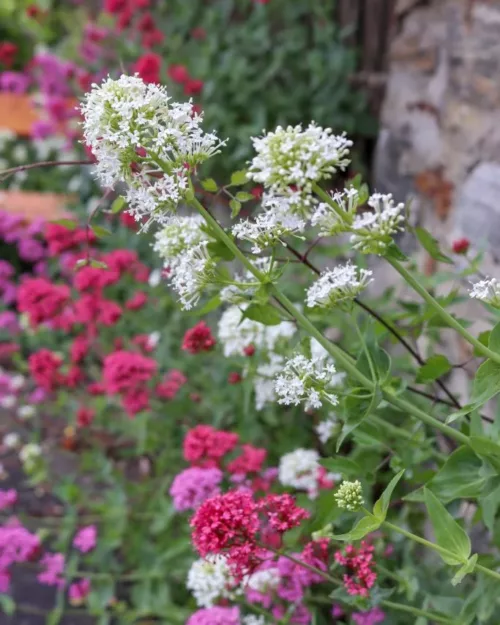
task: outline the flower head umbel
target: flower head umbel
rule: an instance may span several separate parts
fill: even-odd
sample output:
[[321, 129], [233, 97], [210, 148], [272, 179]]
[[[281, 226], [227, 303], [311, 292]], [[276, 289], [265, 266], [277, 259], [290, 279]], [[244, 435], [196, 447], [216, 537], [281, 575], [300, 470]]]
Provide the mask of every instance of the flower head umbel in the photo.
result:
[[349, 511], [356, 511], [364, 504], [362, 486], [360, 482], [357, 480], [353, 482], [343, 481], [334, 496], [338, 506]]
[[211, 555], [204, 559], [196, 560], [191, 566], [189, 571], [186, 585], [193, 595], [199, 607], [208, 608], [212, 607], [217, 603], [219, 599], [230, 598], [232, 595], [231, 588], [234, 584], [231, 574], [230, 569], [225, 556], [221, 554]]
[[305, 229], [305, 221], [291, 212], [289, 202], [286, 198], [278, 196], [270, 195], [265, 197], [262, 203], [263, 212], [259, 213], [254, 221], [244, 220], [233, 226], [232, 232], [236, 238], [249, 241], [253, 245], [252, 252], [258, 254], [268, 247], [272, 247], [286, 237], [291, 236], [298, 236]]
[[167, 219], [165, 213], [174, 209], [189, 188], [187, 172], [217, 153], [223, 144], [215, 134], [205, 134], [201, 128], [202, 116], [194, 112], [190, 102], [180, 103], [172, 102], [165, 87], [145, 82], [138, 76], [122, 76], [117, 79], [108, 78], [100, 85], [94, 84], [81, 106], [85, 142], [95, 155], [97, 175], [104, 185], [110, 187], [119, 182], [126, 182], [129, 186], [127, 197], [130, 212], [138, 221], [147, 216], [149, 224], [153, 219], [163, 223]]
[[330, 307], [347, 302], [354, 299], [359, 293], [363, 291], [372, 280], [372, 271], [361, 269], [349, 262], [347, 264], [338, 266], [331, 270], [326, 270], [311, 286], [307, 291], [307, 306], [311, 308], [316, 307]]
[[205, 232], [202, 228], [204, 221], [202, 217], [198, 215], [190, 216], [173, 216], [164, 227], [155, 233], [154, 238], [153, 250], [158, 254], [164, 263], [164, 267], [172, 274], [173, 274], [183, 255], [187, 250], [199, 244], [208, 238]]
[[334, 206], [326, 202], [320, 203], [311, 218], [311, 222], [313, 226], [319, 226], [319, 236], [332, 236], [349, 230], [353, 223], [360, 200], [359, 191], [353, 187], [348, 187], [339, 192], [332, 193], [331, 198]]
[[216, 281], [216, 262], [210, 255], [207, 249], [207, 241], [204, 241], [193, 247], [189, 248], [181, 258], [172, 277], [172, 286], [176, 291], [183, 309], [188, 310], [197, 304], [204, 290]]
[[314, 409], [322, 407], [324, 400], [335, 406], [338, 402], [337, 395], [333, 392], [338, 383], [343, 376], [337, 373], [334, 365], [330, 363], [324, 364], [322, 360], [316, 359], [309, 359], [302, 355], [297, 355], [287, 361], [282, 374], [277, 377], [275, 383], [275, 391], [278, 397], [278, 403], [286, 405], [298, 405], [304, 400], [306, 409]]
[[404, 220], [404, 215], [400, 213], [404, 210], [404, 203], [395, 204], [391, 194], [386, 195], [375, 193], [368, 199], [368, 205], [374, 210], [365, 212], [356, 216], [351, 228], [352, 233], [351, 240], [354, 248], [363, 253], [371, 253], [381, 255], [385, 253], [392, 241], [392, 236], [397, 232], [403, 230], [401, 224]]
[[500, 282], [495, 278], [488, 278], [474, 284], [470, 292], [470, 297], [480, 300], [496, 308], [500, 308]]
[[348, 155], [352, 142], [342, 135], [336, 137], [330, 128], [324, 129], [312, 123], [304, 130], [301, 125], [284, 127], [280, 126], [262, 137], [251, 139], [257, 154], [252, 160], [248, 176], [256, 182], [275, 192], [286, 195], [290, 187], [296, 187], [306, 194], [311, 194], [313, 184], [330, 177], [338, 170], [344, 170], [350, 162]]

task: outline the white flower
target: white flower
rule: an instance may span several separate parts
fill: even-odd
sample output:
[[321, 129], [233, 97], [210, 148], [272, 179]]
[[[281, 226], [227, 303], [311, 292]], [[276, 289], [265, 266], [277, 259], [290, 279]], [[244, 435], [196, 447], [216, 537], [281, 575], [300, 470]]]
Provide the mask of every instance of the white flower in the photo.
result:
[[30, 405], [23, 405], [18, 408], [18, 412], [17, 413], [19, 418], [25, 420], [31, 419], [36, 413], [36, 409], [34, 406]]
[[81, 106], [85, 141], [96, 157], [96, 174], [105, 187], [112, 187], [118, 182], [126, 182], [129, 186], [127, 197], [130, 212], [139, 220], [144, 216], [162, 223], [165, 219], [165, 211], [172, 210], [185, 195], [188, 188], [186, 167], [194, 168], [218, 152], [224, 142], [220, 142], [216, 135], [204, 133], [200, 126], [203, 117], [194, 113], [191, 102], [181, 103], [172, 102], [165, 87], [154, 84], [147, 84], [138, 76], [122, 76], [116, 80], [108, 78], [99, 85], [94, 84]]
[[319, 204], [311, 218], [312, 225], [320, 227], [319, 236], [331, 236], [349, 230], [355, 217], [359, 201], [359, 191], [353, 187], [348, 187], [339, 192], [335, 192], [330, 195], [336, 208], [325, 202]]
[[331, 176], [338, 170], [344, 170], [349, 163], [348, 155], [352, 142], [344, 136], [333, 135], [330, 128], [324, 129], [311, 123], [304, 131], [300, 125], [294, 127], [289, 126], [285, 129], [280, 126], [262, 137], [252, 139], [256, 154], [251, 163], [248, 177], [274, 191], [285, 194], [292, 184], [306, 193], [311, 193], [313, 184]]
[[159, 286], [162, 280], [162, 274], [161, 270], [157, 269], [154, 269], [150, 274], [148, 279], [148, 283], [151, 288], [155, 288], [155, 287]]
[[157, 331], [150, 333], [148, 336], [148, 343], [151, 348], [156, 348], [161, 338], [161, 333], [158, 331]]
[[17, 447], [20, 443], [20, 437], [18, 433], [14, 432], [10, 432], [3, 437], [3, 441], [2, 441], [4, 446], [12, 449]]
[[164, 267], [170, 269], [171, 272], [175, 272], [175, 268], [181, 261], [183, 255], [189, 249], [209, 239], [202, 228], [204, 221], [202, 217], [198, 215], [192, 216], [176, 216], [171, 218], [165, 227], [155, 233], [154, 238], [153, 250], [160, 256], [164, 263]]
[[356, 216], [352, 225], [352, 231], [351, 242], [354, 248], [364, 253], [384, 254], [392, 240], [392, 235], [399, 231], [403, 230], [401, 223], [405, 217], [401, 214], [404, 209], [404, 203], [395, 204], [391, 194], [386, 195], [374, 193], [368, 201], [368, 205], [375, 210], [365, 212]]
[[472, 288], [469, 294], [471, 298], [478, 299], [497, 308], [500, 308], [500, 282], [495, 278], [487, 278], [472, 285]]
[[200, 559], [194, 562], [189, 571], [186, 586], [192, 593], [199, 607], [210, 608], [221, 598], [229, 598], [232, 596], [231, 587], [234, 583], [226, 557], [220, 554], [208, 556], [206, 559]]
[[279, 471], [278, 478], [281, 484], [286, 487], [290, 487], [310, 493], [316, 493], [318, 486], [318, 478], [320, 469], [318, 452], [311, 449], [304, 449], [300, 448], [281, 457], [279, 465]]
[[183, 309], [188, 310], [192, 308], [199, 300], [203, 291], [210, 285], [214, 283], [216, 278], [216, 262], [212, 259], [207, 250], [207, 241], [204, 241], [199, 244], [190, 248], [184, 252], [175, 268], [175, 271], [172, 277], [172, 286], [176, 291]]
[[315, 430], [321, 443], [326, 444], [330, 440], [334, 433], [336, 428], [337, 424], [335, 417], [330, 415], [328, 418], [322, 421], [315, 426]]
[[242, 621], [242, 625], [266, 625], [266, 623], [263, 616], [248, 615], [243, 617]]
[[26, 163], [28, 156], [28, 152], [26, 146], [22, 144], [16, 144], [11, 151], [11, 155], [16, 163]]
[[254, 221], [244, 220], [235, 225], [232, 230], [234, 236], [240, 239], [249, 241], [253, 244], [252, 252], [258, 254], [268, 247], [272, 247], [286, 237], [294, 235], [299, 235], [305, 229], [305, 221], [299, 217], [290, 212], [289, 203], [286, 198], [272, 195], [268, 195], [263, 199], [262, 206], [264, 211], [258, 214]]
[[311, 308], [316, 307], [332, 307], [340, 303], [354, 299], [371, 281], [372, 272], [364, 269], [360, 269], [349, 262], [347, 264], [338, 266], [331, 270], [326, 270], [311, 286], [307, 291], [307, 306]]
[[284, 358], [276, 354], [271, 354], [270, 362], [259, 364], [256, 370], [253, 380], [255, 396], [255, 402], [256, 410], [261, 411], [267, 404], [271, 404], [276, 401], [275, 384], [274, 377], [283, 370]]
[[22, 462], [27, 464], [31, 463], [41, 456], [42, 452], [41, 448], [38, 444], [34, 443], [29, 443], [24, 445], [20, 451], [19, 456]]
[[9, 385], [12, 390], [19, 390], [24, 387], [25, 383], [26, 383], [26, 379], [23, 375], [19, 374], [15, 375], [10, 378]]
[[289, 338], [294, 335], [296, 329], [294, 324], [288, 321], [284, 321], [279, 324], [272, 326], [267, 326], [247, 318], [243, 318], [244, 307], [230, 306], [221, 316], [218, 326], [218, 335], [226, 357], [237, 355], [243, 355], [245, 347], [252, 345], [258, 349], [264, 349], [269, 351], [273, 351], [277, 343], [283, 338]]
[[279, 570], [276, 568], [270, 568], [254, 572], [244, 580], [244, 584], [250, 588], [262, 594], [266, 594], [277, 589], [281, 581], [281, 576]]
[[297, 355], [287, 361], [282, 374], [276, 378], [275, 389], [278, 398], [278, 403], [286, 405], [298, 405], [304, 400], [306, 410], [321, 408], [323, 399], [334, 405], [338, 404], [338, 399], [333, 390], [338, 384], [340, 378], [332, 362], [324, 365], [322, 360], [307, 359], [304, 355]]
[[16, 405], [17, 401], [17, 399], [15, 395], [4, 395], [0, 400], [0, 406], [3, 408], [7, 409], [11, 409]]

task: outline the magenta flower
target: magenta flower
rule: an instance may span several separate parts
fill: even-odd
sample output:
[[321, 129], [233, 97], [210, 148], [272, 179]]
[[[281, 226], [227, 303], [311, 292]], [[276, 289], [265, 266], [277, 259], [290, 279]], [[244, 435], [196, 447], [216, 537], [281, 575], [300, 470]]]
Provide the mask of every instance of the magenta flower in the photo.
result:
[[216, 468], [206, 468], [192, 467], [183, 471], [175, 477], [170, 490], [170, 494], [173, 498], [174, 507], [177, 511], [194, 510], [198, 508], [204, 501], [220, 493], [219, 486], [222, 480], [223, 476], [222, 472]]
[[90, 580], [85, 578], [71, 584], [69, 588], [68, 593], [69, 600], [72, 605], [81, 605], [86, 599], [90, 591]]
[[18, 95], [24, 94], [27, 90], [30, 84], [30, 78], [27, 76], [19, 72], [5, 71], [0, 74], [0, 89]]
[[12, 489], [4, 490], [0, 489], [0, 510], [3, 510], [13, 505], [17, 502], [18, 496], [16, 490]]
[[95, 525], [91, 525], [81, 529], [76, 535], [73, 541], [73, 546], [83, 553], [87, 553], [95, 548], [97, 541], [97, 529]]
[[65, 556], [61, 553], [50, 554], [49, 553], [44, 555], [40, 563], [44, 568], [44, 570], [38, 574], [37, 579], [42, 584], [50, 586], [56, 586], [60, 588], [64, 587], [65, 581], [63, 576], [65, 565]]
[[352, 619], [356, 625], [377, 625], [385, 620], [385, 613], [377, 607], [367, 612], [358, 612], [352, 614]]

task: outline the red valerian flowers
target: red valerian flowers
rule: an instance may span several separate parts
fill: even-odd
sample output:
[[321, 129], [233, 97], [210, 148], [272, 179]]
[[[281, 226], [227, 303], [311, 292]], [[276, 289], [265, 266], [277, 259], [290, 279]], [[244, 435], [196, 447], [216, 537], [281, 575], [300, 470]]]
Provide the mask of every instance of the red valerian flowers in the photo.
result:
[[131, 352], [123, 350], [118, 350], [108, 355], [104, 360], [104, 368], [103, 372], [104, 382], [106, 389], [109, 393], [119, 393], [128, 391], [134, 387], [140, 386], [145, 382], [149, 381], [155, 374], [157, 370], [157, 365], [156, 361], [136, 352]]
[[375, 564], [373, 556], [374, 547], [363, 540], [359, 548], [357, 548], [352, 545], [347, 545], [343, 552], [337, 551], [334, 556], [336, 561], [348, 570], [343, 577], [346, 590], [351, 595], [358, 595], [362, 597], [368, 597], [369, 591], [375, 583], [377, 575], [373, 568]]
[[37, 384], [46, 391], [52, 391], [62, 382], [62, 377], [59, 370], [62, 363], [62, 359], [48, 349], [42, 349], [30, 355], [28, 362], [31, 375]]
[[184, 458], [193, 465], [207, 467], [218, 466], [222, 458], [234, 449], [238, 443], [239, 438], [237, 434], [216, 429], [209, 425], [198, 425], [187, 433], [183, 445]]
[[453, 241], [452, 245], [452, 249], [454, 253], [459, 254], [465, 254], [468, 252], [470, 245], [470, 240], [464, 237]]
[[133, 67], [133, 72], [138, 73], [145, 83], [160, 83], [161, 57], [157, 54], [151, 52], [143, 55], [137, 60]]
[[204, 351], [208, 351], [212, 350], [216, 343], [216, 340], [213, 336], [211, 330], [204, 321], [201, 321], [192, 328], [186, 331], [183, 340], [182, 349], [192, 354], [197, 354]]
[[36, 327], [42, 323], [51, 320], [60, 313], [70, 298], [70, 289], [65, 285], [56, 285], [44, 278], [31, 278], [23, 281], [17, 293], [17, 305], [19, 312], [26, 313], [32, 326]]

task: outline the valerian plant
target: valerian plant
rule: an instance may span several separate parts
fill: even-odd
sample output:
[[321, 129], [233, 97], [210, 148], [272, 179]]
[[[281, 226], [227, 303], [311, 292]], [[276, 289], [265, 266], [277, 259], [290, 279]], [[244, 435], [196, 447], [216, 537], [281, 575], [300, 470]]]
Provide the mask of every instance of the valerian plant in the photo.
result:
[[[90, 520], [83, 526], [85, 491], [57, 490], [70, 510], [57, 538], [59, 550], [40, 555], [41, 537], [17, 522], [5, 525], [3, 545], [14, 533], [21, 547], [14, 556], [4, 547], [2, 570], [7, 578], [14, 563], [35, 560], [42, 569], [38, 580], [59, 588], [57, 614], [63, 613], [65, 592], [105, 620], [114, 614], [125, 623], [146, 615], [191, 625], [249, 625], [329, 623], [495, 623], [500, 575], [496, 550], [500, 455], [497, 420], [482, 414], [483, 408], [500, 390], [500, 325], [477, 338], [449, 309], [459, 296], [436, 297], [394, 240], [408, 228], [404, 206], [389, 195], [371, 193], [357, 177], [332, 193], [328, 187], [349, 165], [350, 139], [315, 125], [277, 128], [253, 140], [255, 154], [246, 171], [235, 172], [227, 186], [200, 177], [202, 164], [224, 152], [225, 141], [202, 129], [202, 114], [171, 100], [165, 88], [143, 82], [138, 76], [124, 76], [95, 84], [82, 105], [84, 137], [96, 160], [94, 169], [101, 184], [123, 195], [116, 205], [137, 221], [138, 238], [150, 238], [186, 319], [195, 311], [215, 317], [219, 308], [218, 339], [226, 363], [239, 363], [228, 379], [240, 383], [245, 392], [231, 405], [232, 421], [221, 413], [222, 387], [212, 394], [206, 408], [216, 415], [212, 423], [164, 424], [151, 399], [157, 381], [157, 363], [147, 356], [109, 343], [100, 345], [85, 376], [135, 418], [124, 431], [140, 445], [140, 456], [155, 466], [154, 474], [131, 473], [129, 479], [116, 480], [117, 464], [102, 459], [99, 476], [122, 488], [99, 498]], [[90, 327], [114, 314], [108, 303], [87, 319], [80, 295], [71, 307], [68, 286], [37, 283], [18, 294], [18, 307], [36, 327], [69, 327], [85, 318]], [[412, 334], [434, 337], [440, 328], [451, 328], [469, 344], [480, 362], [467, 405], [448, 389], [445, 376], [453, 366], [443, 353], [424, 359], [414, 345]], [[365, 266], [372, 254], [389, 263], [420, 300], [368, 304], [369, 286], [378, 276]], [[48, 394], [69, 383], [62, 356], [42, 349], [30, 356], [31, 375]], [[109, 275], [110, 258], [86, 257], [77, 265], [74, 285], [80, 293], [85, 283], [101, 297]], [[216, 339], [203, 321], [185, 334], [184, 349], [192, 355], [212, 351]], [[102, 541], [97, 525], [113, 510], [129, 520], [150, 514], [155, 522], [128, 526]], [[483, 278], [469, 290], [494, 315], [500, 293], [496, 280]], [[248, 183], [262, 185], [262, 204], [255, 214], [240, 218], [241, 206], [255, 196], [241, 188]], [[414, 233], [429, 254], [442, 263], [452, 263], [428, 232], [419, 228]], [[26, 470], [36, 474], [43, 459], [31, 443], [21, 448]], [[218, 380], [221, 365], [194, 372], [206, 386]], [[228, 196], [236, 224], [228, 226], [217, 199]], [[104, 411], [99, 420], [105, 430], [118, 433], [123, 426]], [[4, 492], [4, 509], [15, 504], [16, 493]], [[185, 538], [188, 528], [196, 560], [192, 560]], [[205, 204], [207, 191], [216, 197], [212, 207]], [[180, 546], [165, 547], [159, 535]], [[126, 260], [118, 273], [130, 271]], [[404, 360], [396, 342], [409, 354]]]

